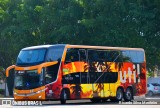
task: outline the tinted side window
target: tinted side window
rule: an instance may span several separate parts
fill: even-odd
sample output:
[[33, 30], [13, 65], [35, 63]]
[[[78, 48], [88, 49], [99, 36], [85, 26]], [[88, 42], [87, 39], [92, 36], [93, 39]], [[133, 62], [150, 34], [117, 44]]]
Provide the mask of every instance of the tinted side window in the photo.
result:
[[130, 51], [122, 51], [123, 57], [123, 62], [132, 62], [131, 56], [130, 55]]
[[70, 48], [72, 49], [67, 49], [66, 57], [65, 62], [66, 63], [72, 62], [79, 61], [79, 54], [78, 49], [76, 49]]
[[97, 50], [98, 60], [98, 61], [105, 62], [106, 60], [106, 55], [105, 50]]
[[51, 48], [50, 48], [47, 55], [47, 61], [60, 61], [64, 50], [64, 47], [62, 46], [55, 46]]
[[141, 63], [142, 62], [144, 62], [144, 52], [142, 51], [137, 51], [137, 61]]
[[127, 50], [126, 51], [122, 51], [123, 57], [123, 61], [125, 62], [129, 62], [140, 63], [144, 62], [144, 55], [143, 51], [136, 51], [130, 50], [132, 51]]
[[106, 52], [106, 62], [122, 62], [122, 55], [120, 51], [116, 51], [108, 50]]
[[79, 61], [83, 61], [86, 62], [87, 60], [87, 54], [85, 49], [79, 49], [78, 52], [79, 57]]
[[90, 62], [97, 61], [98, 62], [102, 61], [103, 62], [122, 62], [122, 55], [120, 51], [106, 50], [88, 50], [88, 57]]
[[99, 57], [99, 56], [96, 50], [88, 50], [88, 56], [89, 62], [91, 62], [98, 61]]
[[56, 80], [58, 75], [59, 63], [51, 66], [49, 66], [46, 68], [45, 77], [45, 83], [47, 84], [52, 82]]

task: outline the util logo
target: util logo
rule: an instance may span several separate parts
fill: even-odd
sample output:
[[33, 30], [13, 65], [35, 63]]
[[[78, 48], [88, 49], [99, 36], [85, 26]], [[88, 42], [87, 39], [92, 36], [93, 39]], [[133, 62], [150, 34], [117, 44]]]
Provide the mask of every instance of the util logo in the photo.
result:
[[[130, 67], [128, 67], [128, 75], [129, 83], [133, 82], [131, 80], [133, 75], [134, 84], [135, 82], [136, 84], [136, 76], [138, 76], [138, 82], [140, 82], [140, 66], [141, 65], [137, 64], [137, 71], [135, 65], [133, 65], [133, 70], [132, 72]], [[126, 71], [122, 72], [123, 71], [119, 71], [120, 73], [120, 79], [121, 83], [126, 83], [127, 78], [126, 77]], [[123, 76], [122, 74], [123, 72]]]

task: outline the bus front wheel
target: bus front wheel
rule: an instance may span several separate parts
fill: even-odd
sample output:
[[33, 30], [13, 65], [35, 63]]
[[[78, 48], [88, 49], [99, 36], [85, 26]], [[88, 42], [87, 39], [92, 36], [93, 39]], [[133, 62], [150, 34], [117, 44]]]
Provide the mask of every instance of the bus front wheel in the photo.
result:
[[66, 89], [62, 90], [61, 95], [61, 101], [60, 99], [61, 104], [66, 104], [66, 100], [69, 98], [66, 90], [64, 90]]

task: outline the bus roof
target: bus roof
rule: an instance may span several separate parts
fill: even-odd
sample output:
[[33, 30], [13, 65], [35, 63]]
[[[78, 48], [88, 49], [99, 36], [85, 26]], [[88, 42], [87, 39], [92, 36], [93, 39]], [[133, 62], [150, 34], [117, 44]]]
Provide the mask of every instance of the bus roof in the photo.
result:
[[39, 49], [44, 48], [48, 48], [54, 46], [66, 46], [66, 48], [82, 48], [97, 49], [103, 49], [118, 50], [137, 50], [144, 51], [144, 49], [140, 48], [134, 48], [122, 47], [118, 47], [104, 46], [96, 46], [82, 45], [77, 45], [63, 44], [54, 44], [52, 45], [41, 45], [28, 47], [21, 49], [24, 50]]
[[65, 46], [65, 44], [55, 44], [53, 45], [41, 45], [28, 47], [21, 49], [24, 50], [30, 50], [35, 49], [48, 48], [54, 46]]
[[104, 46], [95, 46], [81, 45], [68, 45], [65, 47], [70, 48], [84, 48], [97, 49], [104, 49], [117, 50], [137, 50], [144, 51], [144, 49], [142, 48], [134, 48], [122, 47], [118, 47]]

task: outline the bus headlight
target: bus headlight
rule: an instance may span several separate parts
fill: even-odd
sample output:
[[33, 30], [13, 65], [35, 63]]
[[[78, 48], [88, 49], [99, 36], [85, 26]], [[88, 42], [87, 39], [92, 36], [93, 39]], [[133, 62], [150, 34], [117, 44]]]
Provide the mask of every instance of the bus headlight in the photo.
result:
[[39, 99], [43, 97], [41, 96], [38, 97]]
[[41, 92], [42, 91], [37, 91], [37, 94]]

